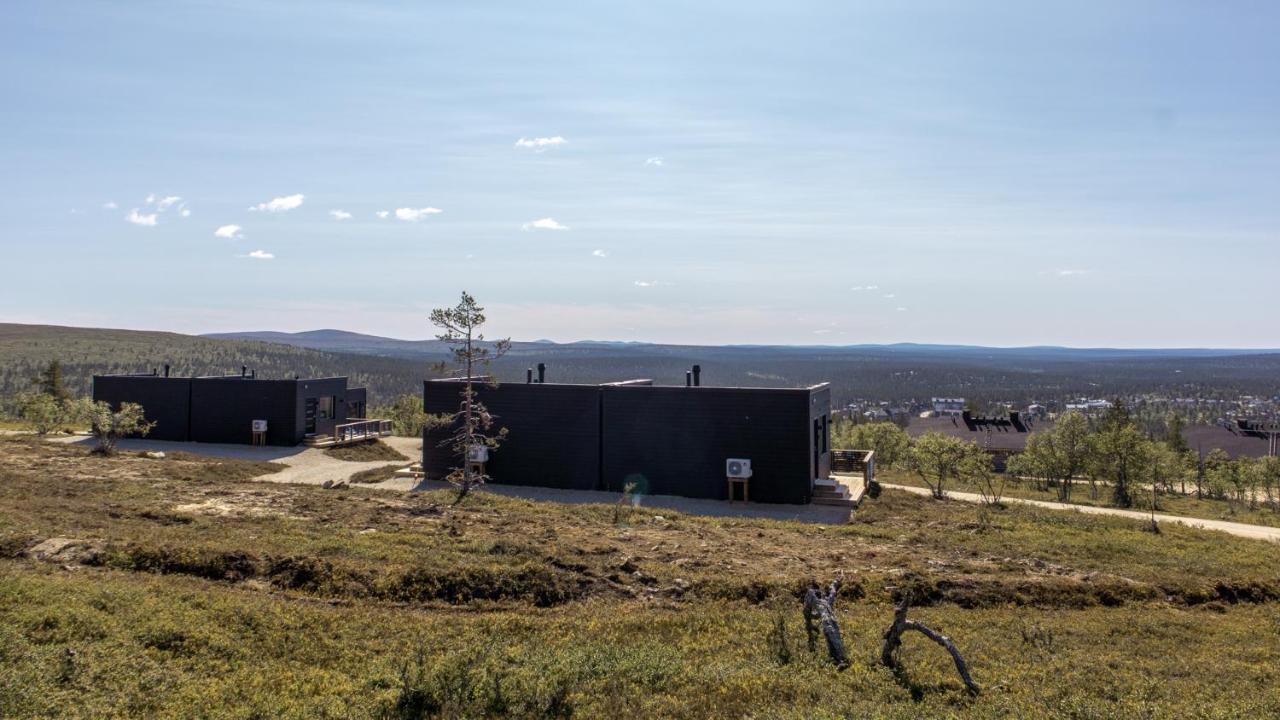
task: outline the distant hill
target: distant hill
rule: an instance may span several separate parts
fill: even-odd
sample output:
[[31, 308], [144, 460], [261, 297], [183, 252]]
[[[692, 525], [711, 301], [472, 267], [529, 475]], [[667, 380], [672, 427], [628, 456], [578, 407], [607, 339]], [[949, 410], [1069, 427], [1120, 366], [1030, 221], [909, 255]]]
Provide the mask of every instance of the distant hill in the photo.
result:
[[28, 389], [40, 368], [56, 358], [63, 364], [66, 384], [77, 393], [89, 393], [91, 375], [124, 372], [147, 372], [170, 364], [173, 374], [194, 375], [238, 373], [243, 365], [253, 369], [261, 377], [284, 378], [295, 376], [350, 376], [353, 384], [367, 386], [375, 402], [402, 392], [414, 392], [428, 372], [423, 362], [317, 351], [282, 343], [207, 338], [176, 333], [36, 325], [0, 324], [0, 398]]
[[[976, 346], [911, 344], [835, 346], [696, 346], [607, 341], [558, 342], [515, 342], [509, 355], [494, 365], [494, 372], [501, 381], [522, 382], [526, 369], [545, 361], [551, 382], [601, 382], [647, 377], [661, 383], [680, 384], [691, 364], [702, 364], [705, 384], [741, 386], [798, 386], [830, 381], [837, 404], [856, 397], [883, 399], [927, 398], [932, 395], [957, 395], [981, 400], [1023, 401], [1161, 390], [1173, 395], [1217, 394], [1228, 398], [1240, 393], [1280, 394], [1280, 350], [1199, 349], [1133, 349], [1040, 347], [996, 348]], [[330, 329], [298, 333], [260, 332], [219, 334], [214, 338], [263, 340], [319, 350], [435, 362], [445, 357], [442, 344], [434, 340], [401, 340]]]
[[[696, 363], [703, 366], [703, 384], [758, 387], [801, 386], [830, 381], [837, 405], [859, 397], [881, 400], [926, 399], [932, 395], [963, 396], [979, 402], [1044, 400], [1161, 391], [1170, 395], [1232, 398], [1244, 393], [1269, 396], [1280, 394], [1280, 354], [1272, 351], [1021, 348], [909, 345], [830, 347], [743, 346], [691, 346], [591, 341], [566, 343], [516, 342], [511, 353], [493, 366], [492, 373], [502, 382], [524, 382], [526, 370], [543, 361], [548, 367], [548, 381], [593, 383], [645, 377], [666, 384], [683, 384], [686, 370]], [[255, 369], [260, 377], [348, 375], [354, 384], [368, 387], [375, 403], [402, 393], [419, 393], [423, 379], [432, 375], [431, 365], [446, 357], [441, 342], [400, 340], [330, 329], [299, 333], [257, 332], [194, 336], [171, 333], [32, 325], [0, 324], [0, 398], [28, 388], [40, 367], [55, 358], [63, 362], [70, 387], [86, 393], [93, 373], [144, 372], [168, 364], [179, 374], [235, 373], [243, 365]]]

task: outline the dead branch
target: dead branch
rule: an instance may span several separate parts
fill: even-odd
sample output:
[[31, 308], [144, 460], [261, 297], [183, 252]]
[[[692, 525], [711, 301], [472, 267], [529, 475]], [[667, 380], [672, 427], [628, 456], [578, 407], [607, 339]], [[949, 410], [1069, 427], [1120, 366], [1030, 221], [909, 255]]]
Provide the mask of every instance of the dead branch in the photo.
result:
[[896, 606], [893, 624], [885, 631], [881, 655], [881, 663], [897, 672], [902, 670], [897, 655], [903, 633], [909, 630], [915, 630], [946, 649], [953, 659], [956, 669], [969, 692], [977, 694], [980, 689], [970, 676], [965, 661], [951, 639], [918, 622], [907, 619], [910, 599], [910, 595], [905, 595], [900, 603]]
[[835, 616], [834, 603], [839, 587], [839, 581], [833, 581], [825, 594], [815, 587], [810, 588], [806, 593], [803, 605], [803, 610], [808, 638], [808, 647], [811, 652], [816, 651], [816, 641], [819, 627], [826, 641], [830, 658], [842, 670], [850, 664], [842, 639], [838, 623]]

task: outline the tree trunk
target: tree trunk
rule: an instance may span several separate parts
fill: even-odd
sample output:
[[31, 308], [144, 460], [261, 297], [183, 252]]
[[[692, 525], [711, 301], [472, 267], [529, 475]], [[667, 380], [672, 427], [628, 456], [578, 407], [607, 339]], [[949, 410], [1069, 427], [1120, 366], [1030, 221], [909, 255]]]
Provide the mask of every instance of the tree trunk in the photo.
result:
[[910, 596], [904, 598], [895, 608], [894, 623], [885, 631], [881, 655], [882, 664], [897, 671], [902, 669], [897, 657], [897, 652], [901, 644], [901, 635], [908, 630], [915, 630], [946, 649], [951, 656], [958, 672], [968, 691], [975, 694], [981, 690], [972, 679], [962, 656], [950, 638], [906, 617], [909, 608]]
[[824, 595], [818, 588], [810, 588], [806, 593], [803, 606], [809, 650], [816, 651], [816, 640], [819, 629], [825, 638], [829, 655], [838, 668], [843, 669], [850, 665], [834, 610], [834, 602], [839, 586], [838, 581], [833, 581]]

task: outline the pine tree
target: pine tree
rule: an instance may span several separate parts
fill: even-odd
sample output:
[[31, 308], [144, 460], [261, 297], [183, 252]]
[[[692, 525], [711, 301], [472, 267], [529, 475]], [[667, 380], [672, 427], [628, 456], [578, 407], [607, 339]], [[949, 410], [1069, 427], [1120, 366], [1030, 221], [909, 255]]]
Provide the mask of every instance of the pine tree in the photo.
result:
[[[459, 410], [452, 416], [456, 431], [446, 442], [451, 448], [455, 456], [461, 458], [461, 467], [454, 470], [447, 479], [459, 489], [455, 502], [461, 502], [475, 485], [482, 484], [487, 478], [482, 474], [475, 473], [468, 456], [476, 448], [495, 449], [505, 436], [506, 430], [491, 434], [494, 418], [477, 396], [475, 372], [506, 353], [510, 346], [510, 339], [505, 339], [491, 342], [491, 346], [485, 344], [485, 339], [479, 330], [486, 320], [483, 310], [469, 294], [463, 291], [459, 304], [452, 308], [438, 308], [433, 310], [430, 317], [431, 323], [443, 331], [436, 338], [450, 345], [453, 362], [453, 372], [461, 375], [463, 388]], [[496, 387], [496, 383], [489, 378], [480, 378], [482, 382]], [[443, 362], [440, 369], [449, 369]]]
[[60, 401], [68, 399], [69, 394], [65, 388], [63, 381], [61, 363], [57, 360], [53, 360], [41, 371], [36, 381], [39, 391]]

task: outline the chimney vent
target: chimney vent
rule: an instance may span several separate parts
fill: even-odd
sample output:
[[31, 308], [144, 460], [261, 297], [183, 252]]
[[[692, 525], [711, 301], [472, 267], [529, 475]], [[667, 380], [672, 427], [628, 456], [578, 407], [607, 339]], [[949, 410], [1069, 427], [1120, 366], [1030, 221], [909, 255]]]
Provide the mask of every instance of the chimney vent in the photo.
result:
[[165, 363], [164, 368], [164, 377], [167, 378], [170, 376], [170, 365]]
[[526, 379], [526, 384], [531, 384], [533, 380], [533, 368], [527, 368]]
[[545, 375], [546, 367], [545, 363], [538, 363], [537, 368], [538, 373], [538, 378], [537, 382], [541, 384], [545, 382]]
[[696, 387], [700, 386], [700, 379], [701, 369], [700, 365], [696, 364], [692, 366], [692, 371], [693, 385]]
[[692, 387], [692, 371], [686, 371], [686, 387]]

